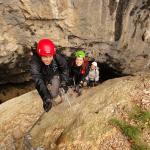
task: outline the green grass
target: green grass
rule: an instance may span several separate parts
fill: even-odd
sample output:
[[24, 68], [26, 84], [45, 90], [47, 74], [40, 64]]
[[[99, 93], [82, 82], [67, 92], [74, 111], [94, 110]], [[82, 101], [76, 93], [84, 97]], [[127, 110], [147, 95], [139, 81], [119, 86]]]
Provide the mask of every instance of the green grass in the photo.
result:
[[133, 113], [130, 114], [130, 118], [135, 120], [138, 121], [139, 121], [145, 124], [150, 128], [150, 112], [148, 111], [144, 111], [139, 108], [136, 108]]
[[120, 121], [116, 119], [112, 119], [111, 118], [110, 123], [115, 126], [120, 128], [123, 134], [131, 140], [136, 141], [140, 140], [138, 139], [140, 138], [138, 138], [141, 132], [139, 128], [137, 127], [132, 126], [123, 121]]
[[141, 141], [140, 136], [142, 132], [141, 128], [138, 126], [133, 126], [124, 121], [122, 121], [115, 119], [111, 119], [110, 122], [110, 124], [119, 128], [124, 135], [128, 138], [131, 143], [131, 150], [150, 150], [150, 148], [145, 143]]
[[140, 143], [136, 144], [138, 143], [134, 144], [136, 143], [132, 144], [131, 149], [132, 150], [150, 150], [150, 149], [146, 144]]

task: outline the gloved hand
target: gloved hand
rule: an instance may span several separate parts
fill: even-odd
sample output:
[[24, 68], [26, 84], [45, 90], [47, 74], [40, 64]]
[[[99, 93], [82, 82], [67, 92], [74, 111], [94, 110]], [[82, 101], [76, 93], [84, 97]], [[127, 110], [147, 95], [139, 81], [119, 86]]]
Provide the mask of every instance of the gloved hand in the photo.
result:
[[61, 84], [61, 88], [63, 88], [65, 92], [66, 94], [68, 90], [68, 87], [65, 82], [62, 82]]
[[43, 101], [43, 107], [46, 113], [47, 112], [52, 108], [52, 100], [50, 99], [45, 100], [47, 101]]
[[80, 84], [83, 84], [83, 81], [81, 79]]
[[84, 82], [82, 80], [81, 82], [80, 80], [79, 87], [83, 87]]
[[84, 81], [83, 83], [83, 87], [86, 87], [87, 85], [87, 81]]

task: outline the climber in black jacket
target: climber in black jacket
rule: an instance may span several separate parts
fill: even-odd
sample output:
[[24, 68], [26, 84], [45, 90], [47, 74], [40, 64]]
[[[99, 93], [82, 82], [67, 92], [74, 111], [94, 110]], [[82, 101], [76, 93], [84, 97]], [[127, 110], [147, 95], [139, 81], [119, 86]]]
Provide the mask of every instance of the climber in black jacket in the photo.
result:
[[74, 55], [73, 59], [71, 59], [71, 62], [69, 64], [69, 73], [71, 81], [72, 84], [72, 81], [75, 88], [75, 90], [78, 94], [79, 97], [81, 94], [81, 89], [82, 87], [87, 85], [87, 83], [85, 79], [89, 72], [89, 64], [88, 59], [85, 58], [86, 56], [84, 51], [80, 50], [79, 50], [75, 52]]
[[39, 41], [37, 47], [37, 53], [33, 54], [30, 64], [31, 68], [31, 74], [33, 79], [35, 83], [35, 86], [37, 90], [43, 101], [43, 107], [46, 112], [47, 112], [51, 109], [52, 105], [52, 100], [58, 96], [59, 92], [59, 88], [62, 87], [66, 93], [68, 89], [67, 85], [69, 73], [67, 63], [65, 59], [62, 55], [56, 53], [55, 48], [55, 46], [51, 40], [47, 39], [43, 39]]

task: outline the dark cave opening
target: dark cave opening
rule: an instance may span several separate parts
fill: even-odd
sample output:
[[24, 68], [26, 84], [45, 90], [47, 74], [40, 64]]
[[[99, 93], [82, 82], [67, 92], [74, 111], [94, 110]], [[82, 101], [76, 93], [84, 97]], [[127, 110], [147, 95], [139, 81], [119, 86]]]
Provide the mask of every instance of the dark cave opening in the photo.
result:
[[105, 63], [99, 63], [98, 61], [98, 65], [100, 73], [100, 83], [110, 79], [121, 77], [126, 76], [126, 74], [123, 74], [122, 71], [117, 70], [112, 67], [110, 67], [110, 65], [104, 62]]
[[34, 83], [31, 81], [25, 81], [27, 82], [19, 83], [7, 83], [3, 85], [0, 85], [0, 104], [9, 100], [13, 98], [17, 97], [26, 93], [34, 89]]

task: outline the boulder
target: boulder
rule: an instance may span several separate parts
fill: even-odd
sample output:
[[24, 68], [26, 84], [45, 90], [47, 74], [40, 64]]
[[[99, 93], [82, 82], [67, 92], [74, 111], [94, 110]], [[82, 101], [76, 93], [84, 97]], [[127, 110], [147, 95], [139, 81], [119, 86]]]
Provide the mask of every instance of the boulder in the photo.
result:
[[[67, 101], [64, 102], [54, 107], [47, 113], [43, 114], [42, 105], [40, 98], [35, 91], [30, 92], [24, 95], [6, 102], [0, 106], [0, 116], [1, 114], [0, 123], [0, 137], [1, 149], [10, 149], [8, 150], [17, 149], [33, 150], [44, 149], [42, 150], [51, 149], [63, 149], [72, 150], [99, 149], [106, 150], [114, 148], [120, 150], [124, 149], [129, 150], [131, 149], [131, 142], [122, 133], [119, 129], [111, 125], [109, 122], [111, 119], [115, 118], [126, 121], [128, 120], [128, 114], [137, 106], [145, 110], [150, 110], [150, 74], [141, 73], [135, 76], [130, 76], [109, 80], [96, 87], [88, 89], [84, 89], [83, 93], [80, 97], [76, 97], [71, 91], [67, 94], [71, 104], [71, 108]], [[145, 136], [145, 141], [150, 141], [150, 137], [148, 136], [149, 130], [147, 130]]]
[[25, 134], [31, 127], [39, 117], [43, 111], [41, 102], [40, 98], [37, 94], [37, 92], [30, 92], [32, 93], [28, 93], [16, 98], [14, 98], [0, 105], [0, 112], [1, 116], [0, 123], [0, 149], [2, 150], [7, 149], [12, 150], [16, 148], [15, 142], [23, 137]]

